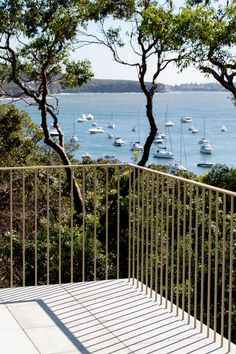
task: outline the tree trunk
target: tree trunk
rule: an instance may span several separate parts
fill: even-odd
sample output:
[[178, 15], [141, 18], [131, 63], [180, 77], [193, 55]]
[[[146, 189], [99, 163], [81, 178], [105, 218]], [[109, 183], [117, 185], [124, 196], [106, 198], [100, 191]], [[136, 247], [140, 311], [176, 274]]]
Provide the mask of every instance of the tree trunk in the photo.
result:
[[144, 147], [143, 154], [139, 162], [138, 163], [139, 166], [145, 166], [145, 165], [147, 162], [149, 157], [151, 146], [155, 138], [157, 131], [157, 127], [154, 119], [153, 112], [153, 93], [149, 91], [145, 93], [147, 101], [146, 108], [146, 112], [147, 116], [150, 126], [150, 132], [146, 140]]

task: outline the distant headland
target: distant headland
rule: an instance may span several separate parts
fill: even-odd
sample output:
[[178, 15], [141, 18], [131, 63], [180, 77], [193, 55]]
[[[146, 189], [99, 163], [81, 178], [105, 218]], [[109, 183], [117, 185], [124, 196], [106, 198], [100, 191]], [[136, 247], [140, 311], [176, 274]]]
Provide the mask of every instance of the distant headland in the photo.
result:
[[[80, 87], [70, 88], [63, 90], [63, 92], [67, 92], [73, 93], [71, 92], [98, 93], [127, 93], [132, 92], [137, 93], [142, 92], [138, 81], [126, 80], [120, 80], [98, 79], [92, 79], [89, 83], [85, 84]], [[189, 83], [177, 85], [166, 85], [162, 83], [157, 85], [157, 92], [180, 91], [224, 91], [224, 88], [220, 84], [214, 83], [199, 84], [195, 83]]]
[[[63, 89], [57, 84], [50, 85], [49, 89], [52, 94], [65, 92], [66, 93], [130, 93], [140, 93], [142, 92], [138, 81], [127, 80], [99, 79], [92, 79], [89, 83], [85, 84], [80, 87], [70, 88]], [[172, 91], [226, 91], [220, 84], [216, 83], [196, 84], [198, 83], [188, 83], [177, 85], [166, 85], [160, 82], [157, 86], [157, 92], [166, 93]], [[19, 94], [19, 89], [14, 83], [10, 82], [7, 86], [7, 90], [11, 95], [15, 95]], [[0, 96], [5, 96], [5, 91], [0, 89]], [[146, 84], [151, 86], [151, 83]]]

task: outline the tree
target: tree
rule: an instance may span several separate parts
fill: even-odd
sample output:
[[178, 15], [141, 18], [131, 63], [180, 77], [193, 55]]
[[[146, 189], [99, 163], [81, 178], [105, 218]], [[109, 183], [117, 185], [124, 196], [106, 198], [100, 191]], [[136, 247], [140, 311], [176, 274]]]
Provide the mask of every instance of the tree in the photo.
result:
[[[69, 61], [69, 56], [78, 28], [88, 16], [88, 7], [89, 1], [63, 1], [55, 0], [51, 1], [35, 0], [7, 0], [0, 3], [0, 31], [1, 35], [0, 50], [0, 71], [2, 91], [8, 96], [12, 96], [6, 88], [5, 84], [13, 81], [18, 90], [13, 96], [24, 99], [37, 105], [41, 115], [41, 125], [44, 136], [44, 142], [59, 155], [63, 165], [70, 166], [71, 162], [65, 150], [64, 137], [57, 116], [57, 101], [48, 100], [50, 93], [50, 88], [57, 84], [63, 87], [81, 85], [91, 79], [92, 75], [89, 61]], [[78, 215], [83, 209], [83, 203], [81, 193], [70, 168], [66, 168], [67, 182], [69, 188], [73, 190], [74, 204]], [[58, 134], [58, 141], [50, 135], [50, 119]]]
[[235, 83], [236, 71], [236, 61], [235, 57], [236, 49], [236, 2], [233, 0], [227, 0], [225, 6], [220, 5], [216, 5], [216, 1], [200, 1], [192, 0], [187, 2], [187, 6], [183, 10], [183, 27], [185, 27], [185, 40], [191, 47], [188, 58], [184, 65], [189, 65], [190, 62], [203, 73], [209, 76], [213, 76], [226, 90], [230, 91], [233, 96], [234, 101], [236, 104], [236, 87]]
[[[166, 1], [163, 5], [159, 5], [157, 1], [147, 0], [145, 1], [131, 1], [121, 7], [118, 5], [113, 7], [113, 20], [119, 20], [121, 15], [126, 19], [125, 31], [122, 31], [121, 25], [109, 27], [106, 23], [106, 19], [101, 20], [99, 26], [99, 34], [85, 32], [81, 32], [82, 37], [80, 41], [80, 45], [93, 44], [103, 44], [111, 50], [114, 60], [121, 64], [135, 68], [138, 73], [138, 79], [142, 90], [146, 99], [146, 114], [150, 127], [150, 132], [145, 142], [143, 154], [137, 165], [145, 165], [148, 160], [151, 146], [156, 136], [157, 128], [153, 111], [153, 98], [156, 91], [159, 76], [167, 67], [170, 63], [180, 61], [184, 55], [185, 49], [185, 44], [182, 38], [180, 15], [175, 12], [172, 6], [172, 1]], [[132, 52], [131, 60], [127, 59], [127, 53]], [[151, 77], [151, 84], [147, 83], [150, 81], [149, 77]]]

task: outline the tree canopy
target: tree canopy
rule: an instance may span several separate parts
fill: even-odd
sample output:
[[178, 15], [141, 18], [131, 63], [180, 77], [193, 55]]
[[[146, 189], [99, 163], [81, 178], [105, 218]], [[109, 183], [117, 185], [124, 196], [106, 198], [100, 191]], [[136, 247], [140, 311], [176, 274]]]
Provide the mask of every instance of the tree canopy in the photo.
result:
[[[88, 61], [70, 61], [69, 59], [78, 28], [88, 17], [88, 1], [67, 1], [55, 0], [48, 2], [37, 0], [30, 1], [26, 0], [7, 0], [0, 3], [0, 32], [1, 36], [0, 47], [0, 67], [1, 87], [6, 95], [10, 96], [3, 84], [13, 81], [18, 88], [17, 96], [30, 98], [38, 107], [41, 114], [41, 125], [44, 136], [44, 142], [59, 155], [63, 164], [69, 166], [71, 161], [64, 148], [64, 136], [57, 117], [57, 99], [48, 101], [51, 84], [60, 84], [70, 86], [79, 85], [91, 79], [93, 75]], [[68, 168], [66, 169], [68, 185], [72, 189], [72, 180], [74, 199], [78, 214], [82, 210], [82, 197], [75, 180], [71, 178], [72, 171]], [[58, 142], [50, 133], [51, 123], [57, 131], [59, 137]]]
[[183, 20], [182, 25], [185, 29], [184, 36], [186, 42], [190, 48], [188, 57], [186, 61], [181, 63], [182, 68], [191, 63], [198, 69], [205, 74], [213, 77], [226, 89], [231, 93], [236, 104], [236, 83], [235, 85], [236, 72], [236, 2], [233, 0], [226, 1], [225, 6], [215, 1], [198, 1], [187, 1], [187, 6], [182, 10], [183, 16]]

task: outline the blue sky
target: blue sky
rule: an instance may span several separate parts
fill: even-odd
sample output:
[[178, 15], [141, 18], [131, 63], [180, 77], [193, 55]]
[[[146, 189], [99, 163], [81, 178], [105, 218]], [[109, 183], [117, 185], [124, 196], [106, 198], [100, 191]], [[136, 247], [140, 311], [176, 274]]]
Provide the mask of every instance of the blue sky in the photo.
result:
[[[118, 79], [137, 80], [137, 72], [135, 67], [130, 67], [122, 65], [117, 63], [113, 60], [111, 52], [106, 48], [100, 45], [90, 45], [79, 49], [77, 54], [80, 59], [88, 58], [92, 64], [92, 68], [96, 78], [101, 79]], [[193, 83], [201, 83], [214, 82], [213, 78], [207, 78], [197, 70], [193, 68], [189, 68], [185, 70], [181, 73], [179, 73], [176, 67], [174, 65], [167, 67], [159, 77], [159, 82], [166, 84], [170, 84]], [[185, 2], [182, 0], [174, 1], [176, 7], [180, 6]], [[124, 54], [126, 57], [130, 55], [124, 51]], [[151, 79], [151, 75], [148, 78], [149, 81]]]

